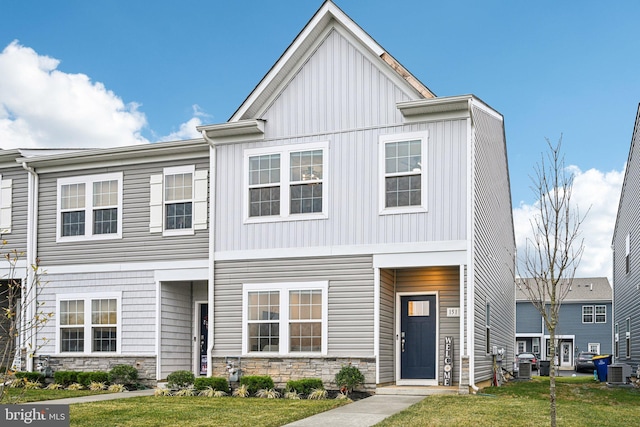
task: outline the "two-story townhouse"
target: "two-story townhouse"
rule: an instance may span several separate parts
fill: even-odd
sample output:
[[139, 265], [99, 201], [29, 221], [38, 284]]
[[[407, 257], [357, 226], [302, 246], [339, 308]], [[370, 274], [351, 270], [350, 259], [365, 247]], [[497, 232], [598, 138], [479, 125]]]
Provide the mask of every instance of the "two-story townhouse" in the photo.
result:
[[[557, 363], [561, 369], [570, 369], [574, 368], [575, 356], [580, 352], [594, 352], [600, 354], [611, 354], [612, 348], [612, 289], [608, 279], [604, 277], [574, 278], [570, 289], [561, 304], [559, 312], [559, 321], [556, 331], [556, 353], [558, 357]], [[525, 289], [518, 286], [516, 292], [516, 353], [531, 352], [537, 355], [543, 360], [549, 360], [551, 342], [548, 330], [540, 313], [533, 305], [529, 299]]]
[[613, 258], [613, 297], [614, 311], [613, 315], [614, 329], [614, 361], [631, 365], [635, 374], [640, 364], [640, 306], [638, 302], [640, 298], [640, 149], [640, 106], [639, 104], [635, 120], [618, 209], [612, 242]]
[[320, 377], [329, 383], [342, 365], [353, 364], [365, 374], [367, 388], [386, 385], [452, 385], [462, 392], [492, 377], [494, 354], [504, 350], [506, 358], [513, 358], [515, 329], [514, 238], [503, 116], [473, 95], [438, 98], [332, 2], [327, 0], [227, 122], [198, 127], [212, 147], [214, 277], [208, 289], [213, 298], [209, 345], [213, 375], [225, 375], [228, 360], [238, 363], [246, 374], [270, 374], [279, 385], [291, 378]]
[[46, 344], [38, 340], [37, 361], [46, 356], [52, 369], [107, 370], [118, 364], [129, 364], [139, 368], [141, 379], [153, 382], [180, 368], [206, 373], [199, 348], [206, 349], [207, 332], [198, 328], [207, 320], [209, 269], [209, 217], [208, 201], [209, 145], [202, 139], [106, 149], [88, 150], [17, 158], [22, 170], [28, 170], [32, 189], [29, 218], [37, 218], [26, 239], [34, 242], [29, 255], [40, 260], [42, 288], [37, 302], [54, 315], [38, 335], [37, 340], [47, 338]]

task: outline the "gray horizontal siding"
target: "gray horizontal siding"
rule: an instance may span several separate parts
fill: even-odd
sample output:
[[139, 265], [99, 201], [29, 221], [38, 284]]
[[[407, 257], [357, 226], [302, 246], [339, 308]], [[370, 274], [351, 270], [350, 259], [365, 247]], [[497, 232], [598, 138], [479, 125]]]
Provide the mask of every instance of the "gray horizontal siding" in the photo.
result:
[[473, 211], [474, 233], [473, 238], [474, 252], [473, 266], [474, 294], [474, 322], [475, 382], [492, 379], [493, 359], [486, 352], [486, 303], [490, 304], [490, 347], [495, 346], [506, 349], [505, 360], [513, 360], [515, 353], [515, 286], [514, 281], [515, 267], [514, 263], [515, 245], [504, 130], [502, 121], [473, 105], [472, 109], [473, 123], [475, 127], [474, 187], [473, 192], [474, 202]]
[[112, 272], [108, 273], [59, 274], [45, 274], [41, 276], [42, 287], [38, 301], [43, 304], [42, 311], [55, 314], [38, 334], [39, 343], [44, 336], [50, 340], [37, 352], [41, 354], [53, 354], [59, 352], [59, 343], [55, 343], [56, 309], [56, 295], [63, 294], [82, 294], [90, 297], [92, 293], [115, 292], [122, 292], [121, 305], [121, 328], [119, 332], [121, 339], [121, 354], [155, 354], [156, 287], [153, 272]]
[[28, 203], [28, 174], [24, 169], [20, 168], [0, 169], [0, 174], [3, 180], [8, 179], [12, 179], [12, 220], [11, 233], [1, 235], [2, 239], [6, 240], [7, 244], [3, 248], [4, 253], [15, 250], [19, 253], [26, 253], [27, 237]]
[[[40, 259], [43, 266], [67, 264], [136, 262], [147, 261], [175, 261], [208, 257], [208, 230], [197, 230], [195, 235], [163, 237], [160, 233], [149, 233], [150, 174], [162, 174], [163, 167], [196, 164], [196, 170], [208, 170], [209, 164], [208, 157], [194, 160], [154, 163], [116, 168], [106, 168], [83, 171], [50, 173], [42, 174], [40, 178], [40, 205], [38, 242]], [[90, 175], [123, 171], [123, 210], [122, 239], [56, 243], [56, 216], [57, 178]]]
[[166, 379], [168, 374], [177, 370], [192, 370], [192, 351], [193, 305], [191, 301], [191, 284], [187, 282], [161, 283], [161, 315], [160, 348], [160, 361], [161, 365], [160, 374], [160, 379]]
[[215, 304], [214, 331], [215, 339], [214, 356], [226, 356], [239, 355], [242, 350], [242, 284], [247, 283], [305, 281], [328, 281], [328, 356], [373, 356], [373, 271], [371, 257], [366, 257], [332, 257], [287, 259], [250, 261], [217, 261], [215, 273]]
[[542, 330], [541, 315], [531, 302], [527, 301], [519, 301], [516, 305], [516, 333], [520, 334], [529, 333], [541, 333]]

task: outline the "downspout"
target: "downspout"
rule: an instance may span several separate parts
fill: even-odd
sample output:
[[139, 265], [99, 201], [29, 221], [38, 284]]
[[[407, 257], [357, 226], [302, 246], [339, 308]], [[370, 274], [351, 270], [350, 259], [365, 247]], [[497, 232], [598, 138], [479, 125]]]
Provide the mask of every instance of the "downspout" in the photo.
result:
[[469, 385], [476, 394], [480, 390], [475, 384], [475, 332], [474, 328], [475, 322], [475, 287], [474, 246], [473, 248], [475, 234], [474, 221], [474, 202], [475, 152], [475, 128], [473, 124], [472, 107], [473, 99], [469, 98], [468, 105], [469, 117], [467, 121], [468, 143], [468, 147], [467, 170], [469, 174], [467, 184], [468, 197], [467, 216], [468, 223], [467, 228], [468, 237], [467, 240], [467, 281], [468, 285], [467, 300], [467, 338], [468, 336], [467, 348], [469, 359]]
[[215, 232], [215, 225], [216, 191], [216, 154], [215, 143], [206, 135], [206, 130], [201, 131], [204, 140], [210, 145], [209, 172], [209, 219], [208, 272], [208, 318], [209, 316], [207, 359], [207, 376], [211, 378], [213, 371], [212, 362], [212, 354], [214, 346], [214, 330], [215, 326], [214, 317], [214, 282]]
[[[37, 253], [37, 230], [38, 208], [38, 197], [39, 177], [33, 168], [28, 166], [26, 162], [22, 162], [22, 166], [28, 173], [28, 184], [27, 241], [26, 260], [27, 264], [26, 291], [23, 286], [22, 296], [24, 315], [22, 322], [23, 326], [27, 328], [27, 322], [31, 322], [36, 314], [37, 306], [37, 289], [34, 289], [36, 272], [33, 267], [36, 265]], [[22, 335], [21, 346], [27, 344], [26, 371], [33, 371], [33, 355], [35, 351], [36, 337], [36, 330], [28, 331], [24, 330], [20, 333], [27, 335]], [[26, 306], [23, 305], [27, 302]]]

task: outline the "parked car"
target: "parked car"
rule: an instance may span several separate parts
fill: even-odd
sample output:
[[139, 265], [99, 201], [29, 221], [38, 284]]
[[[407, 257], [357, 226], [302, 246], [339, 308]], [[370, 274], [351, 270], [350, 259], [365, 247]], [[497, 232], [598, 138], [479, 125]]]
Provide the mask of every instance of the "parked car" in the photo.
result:
[[516, 367], [519, 362], [527, 361], [531, 363], [532, 365], [532, 370], [537, 370], [538, 368], [538, 359], [535, 354], [531, 353], [521, 353], [516, 356]]
[[578, 372], [584, 371], [591, 372], [595, 371], [595, 366], [593, 362], [593, 357], [598, 355], [597, 353], [589, 352], [580, 352], [576, 358], [575, 367], [575, 371]]

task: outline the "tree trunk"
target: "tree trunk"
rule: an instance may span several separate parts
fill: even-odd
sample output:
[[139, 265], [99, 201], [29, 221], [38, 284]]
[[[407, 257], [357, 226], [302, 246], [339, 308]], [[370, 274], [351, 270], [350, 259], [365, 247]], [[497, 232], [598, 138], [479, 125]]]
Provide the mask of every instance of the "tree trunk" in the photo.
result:
[[550, 369], [549, 373], [550, 383], [549, 389], [550, 393], [550, 423], [551, 427], [556, 427], [556, 392], [555, 375], [556, 369], [555, 364], [556, 350], [555, 327], [549, 330], [550, 334], [550, 355], [551, 359], [550, 364]]

